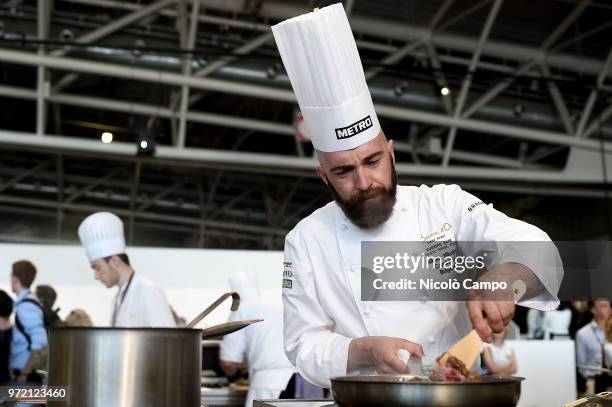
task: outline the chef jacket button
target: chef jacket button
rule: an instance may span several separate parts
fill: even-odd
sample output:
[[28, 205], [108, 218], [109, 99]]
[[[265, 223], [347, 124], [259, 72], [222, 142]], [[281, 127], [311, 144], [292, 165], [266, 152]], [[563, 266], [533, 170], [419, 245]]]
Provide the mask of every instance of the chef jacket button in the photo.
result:
[[405, 206], [402, 206], [401, 210], [405, 212], [408, 211], [408, 207], [404, 205]]
[[363, 313], [365, 314], [363, 315], [369, 316], [371, 314], [371, 310], [368, 308], [364, 308]]
[[358, 265], [352, 265], [350, 269], [353, 272], [355, 272], [359, 270], [360, 266]]
[[341, 230], [347, 230], [348, 226], [344, 223], [343, 222], [340, 226]]
[[427, 339], [427, 341], [431, 344], [435, 342], [435, 338], [433, 336], [429, 336]]

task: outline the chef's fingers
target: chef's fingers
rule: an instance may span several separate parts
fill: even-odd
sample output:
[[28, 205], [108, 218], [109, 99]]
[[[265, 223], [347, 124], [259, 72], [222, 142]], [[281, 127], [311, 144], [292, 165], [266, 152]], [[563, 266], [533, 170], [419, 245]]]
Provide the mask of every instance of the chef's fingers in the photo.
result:
[[515, 311], [515, 305], [513, 301], [502, 301], [504, 302], [500, 302], [499, 307], [502, 317], [504, 325], [505, 326], [513, 319]]
[[491, 342], [491, 331], [489, 327], [484, 318], [482, 306], [483, 302], [481, 301], [467, 301], [466, 303], [473, 328], [475, 329], [483, 341], [487, 342]]
[[422, 357], [424, 356], [424, 352], [422, 346], [419, 344], [406, 340], [402, 340], [401, 344], [400, 342], [400, 347], [417, 356]]
[[501, 312], [499, 307], [503, 302], [497, 301], [487, 301], [483, 303], [484, 309], [486, 316], [487, 322], [493, 333], [499, 333], [503, 332], [504, 327], [504, 323]]
[[391, 351], [385, 353], [382, 363], [382, 365], [389, 367], [392, 371], [387, 373], [408, 373], [408, 368], [407, 364], [398, 357], [396, 351]]

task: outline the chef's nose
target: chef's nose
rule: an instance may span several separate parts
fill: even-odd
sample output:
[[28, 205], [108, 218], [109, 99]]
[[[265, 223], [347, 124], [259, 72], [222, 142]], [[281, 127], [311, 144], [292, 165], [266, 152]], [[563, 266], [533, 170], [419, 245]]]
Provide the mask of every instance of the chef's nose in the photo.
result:
[[355, 172], [356, 181], [356, 188], [360, 190], [364, 191], [369, 189], [372, 183], [372, 182], [370, 178], [365, 170], [361, 168], [357, 168]]

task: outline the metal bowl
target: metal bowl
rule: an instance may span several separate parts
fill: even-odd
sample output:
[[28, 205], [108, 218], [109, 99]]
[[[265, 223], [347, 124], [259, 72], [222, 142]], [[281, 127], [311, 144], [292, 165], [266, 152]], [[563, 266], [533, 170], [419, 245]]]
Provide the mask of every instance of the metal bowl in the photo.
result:
[[432, 406], [441, 407], [515, 407], [519, 399], [522, 378], [516, 377], [490, 376], [482, 376], [482, 382], [469, 383], [431, 382], [426, 377], [409, 375], [374, 375], [370, 376], [349, 376], [332, 378], [332, 391], [335, 402], [341, 407], [428, 407]]

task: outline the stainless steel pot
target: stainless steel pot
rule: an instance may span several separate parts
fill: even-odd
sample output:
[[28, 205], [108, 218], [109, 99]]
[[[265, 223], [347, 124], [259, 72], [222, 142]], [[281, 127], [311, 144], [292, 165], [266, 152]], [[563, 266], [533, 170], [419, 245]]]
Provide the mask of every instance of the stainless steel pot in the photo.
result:
[[[49, 330], [49, 353], [48, 386], [68, 386], [68, 401], [47, 402], [49, 407], [142, 407], [165, 406], [201, 407], [201, 340], [225, 335], [245, 327], [258, 320], [248, 321], [234, 321], [205, 329], [177, 328], [97, 328], [69, 327], [53, 328]], [[230, 295], [234, 299], [232, 309], [237, 309], [239, 298], [235, 293], [226, 293], [198, 317], [202, 317]]]
[[201, 359], [201, 331], [197, 329], [157, 328], [54, 328], [49, 331], [49, 361], [48, 380], [49, 386], [68, 386], [68, 402], [49, 402], [47, 406], [78, 407], [122, 407], [177, 406], [200, 407]]
[[446, 383], [423, 381], [412, 381], [416, 376], [404, 375], [378, 375], [376, 376], [353, 376], [339, 377], [332, 379], [332, 391], [335, 402], [341, 407], [428, 407], [432, 406], [441, 407], [514, 407], [519, 400], [522, 377], [483, 376], [481, 383]]

